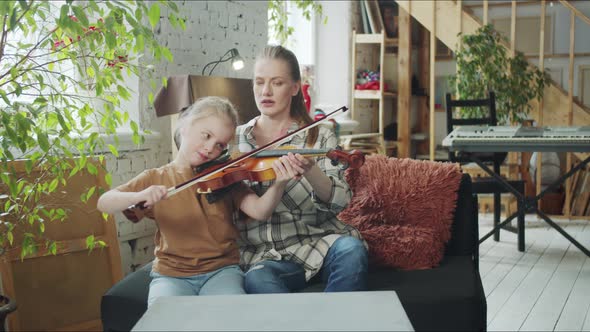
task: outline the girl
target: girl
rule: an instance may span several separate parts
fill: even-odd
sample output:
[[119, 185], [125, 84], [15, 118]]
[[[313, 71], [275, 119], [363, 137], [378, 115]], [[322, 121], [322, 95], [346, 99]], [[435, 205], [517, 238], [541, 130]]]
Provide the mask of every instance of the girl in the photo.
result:
[[155, 236], [155, 258], [151, 275], [153, 279], [150, 284], [148, 306], [161, 296], [225, 294], [243, 294], [243, 274], [238, 265], [239, 256], [236, 241], [238, 234], [232, 223], [231, 215], [236, 207], [251, 217], [263, 220], [267, 218], [278, 203], [288, 179], [296, 175], [289, 163], [277, 160], [272, 167], [277, 175], [275, 182], [263, 196], [259, 197], [242, 184], [213, 203], [209, 203], [203, 195], [196, 194], [194, 189], [187, 189], [166, 200], [167, 188], [186, 182], [195, 176], [194, 167], [215, 159], [226, 149], [227, 144], [233, 137], [237, 122], [237, 114], [231, 103], [225, 99], [217, 97], [207, 97], [199, 100], [181, 114], [178, 120], [176, 135], [179, 150], [175, 159], [163, 167], [146, 170], [130, 181], [103, 194], [98, 201], [98, 209], [104, 212], [113, 213], [121, 211], [132, 205], [145, 201], [145, 215], [155, 220], [158, 227]]
[[[305, 287], [310, 278], [318, 274], [326, 284], [325, 291], [350, 291], [366, 289], [367, 269], [367, 248], [359, 232], [354, 228], [339, 221], [335, 215], [349, 203], [352, 193], [344, 179], [342, 169], [332, 166], [328, 158], [318, 158], [317, 163], [300, 155], [289, 154], [286, 161], [299, 176], [289, 182], [281, 200], [270, 219], [248, 218], [242, 215], [236, 221], [241, 237], [240, 250], [242, 267], [246, 269], [245, 288], [248, 293], [273, 293], [297, 291]], [[248, 152], [313, 121], [306, 111], [301, 90], [301, 79], [298, 61], [292, 52], [280, 46], [267, 46], [255, 62], [253, 89], [256, 103], [261, 114], [236, 130], [238, 149], [242, 152]], [[320, 126], [298, 134], [283, 144], [302, 148], [306, 147], [315, 149], [334, 148], [337, 142], [334, 132], [327, 127]], [[270, 189], [271, 183], [252, 183], [251, 188], [260, 195]]]

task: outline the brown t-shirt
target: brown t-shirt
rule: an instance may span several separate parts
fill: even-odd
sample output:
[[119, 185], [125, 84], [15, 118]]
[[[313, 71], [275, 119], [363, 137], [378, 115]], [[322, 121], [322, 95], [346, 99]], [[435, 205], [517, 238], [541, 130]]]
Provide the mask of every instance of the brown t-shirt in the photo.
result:
[[[145, 210], [145, 216], [155, 220], [158, 228], [155, 234], [155, 258], [153, 266], [154, 271], [167, 276], [188, 276], [203, 273], [210, 272], [225, 266], [238, 263], [239, 259], [238, 247], [236, 241], [239, 235], [232, 222], [232, 213], [237, 207], [237, 203], [247, 191], [247, 186], [241, 185], [210, 205], [205, 196], [195, 193], [196, 187], [190, 187], [170, 197], [155, 204], [152, 208]], [[124, 192], [139, 192], [152, 185], [163, 185], [169, 188], [185, 182], [194, 177], [192, 170], [181, 168], [171, 163], [159, 168], [146, 170], [127, 183], [119, 186], [115, 189]]]

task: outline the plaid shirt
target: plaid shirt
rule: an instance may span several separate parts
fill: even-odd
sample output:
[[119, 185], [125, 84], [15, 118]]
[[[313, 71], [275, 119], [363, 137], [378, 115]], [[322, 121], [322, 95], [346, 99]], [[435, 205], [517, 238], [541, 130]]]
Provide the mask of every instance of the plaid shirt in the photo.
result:
[[[336, 214], [343, 210], [350, 201], [352, 193], [343, 176], [343, 169], [338, 166], [333, 166], [327, 157], [317, 157], [316, 163], [332, 181], [331, 198], [326, 202], [320, 201], [316, 196], [310, 183], [303, 177], [299, 180], [290, 180], [280, 202], [270, 218], [264, 221], [252, 220], [239, 211], [234, 214], [234, 220], [240, 233], [240, 265], [246, 270], [256, 263], [265, 260], [289, 260], [303, 265], [307, 281], [318, 272], [331, 245], [342, 235], [349, 235], [362, 239], [360, 233], [353, 227], [338, 220]], [[238, 149], [241, 153], [248, 152], [256, 148], [255, 139], [252, 132], [258, 117], [237, 128], [235, 141]], [[318, 138], [312, 149], [327, 149], [336, 147], [337, 139], [333, 131], [327, 127], [320, 125]], [[291, 140], [282, 144], [304, 149], [307, 136], [307, 131], [295, 135]], [[274, 181], [266, 182], [249, 182], [248, 184], [258, 195], [262, 195]], [[289, 133], [296, 130], [299, 126], [294, 122], [289, 129]]]

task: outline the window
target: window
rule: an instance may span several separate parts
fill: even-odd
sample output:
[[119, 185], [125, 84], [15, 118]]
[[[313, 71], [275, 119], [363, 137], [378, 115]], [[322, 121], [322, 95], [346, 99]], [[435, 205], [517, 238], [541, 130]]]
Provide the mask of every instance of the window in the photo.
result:
[[[312, 13], [309, 21], [302, 15], [302, 11], [297, 8], [296, 4], [291, 1], [285, 1], [282, 3], [286, 8], [287, 14], [287, 26], [295, 28], [292, 34], [283, 46], [289, 48], [296, 55], [300, 65], [313, 65], [315, 62], [315, 28], [315, 13]], [[276, 37], [276, 33], [273, 26], [269, 24], [269, 44], [280, 44]]]

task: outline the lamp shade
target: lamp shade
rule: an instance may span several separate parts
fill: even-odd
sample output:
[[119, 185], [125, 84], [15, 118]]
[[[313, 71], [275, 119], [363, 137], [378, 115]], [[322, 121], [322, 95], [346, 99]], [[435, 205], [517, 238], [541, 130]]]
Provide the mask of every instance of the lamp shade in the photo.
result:
[[213, 65], [212, 69], [210, 70], [208, 75], [211, 75], [213, 71], [219, 63], [224, 62], [231, 60], [232, 64], [232, 68], [235, 70], [241, 70], [244, 66], [244, 60], [239, 54], [238, 50], [236, 48], [232, 48], [223, 55], [219, 60], [215, 61], [209, 63], [204, 66], [202, 71], [202, 75], [205, 75], [205, 70], [209, 65]]

